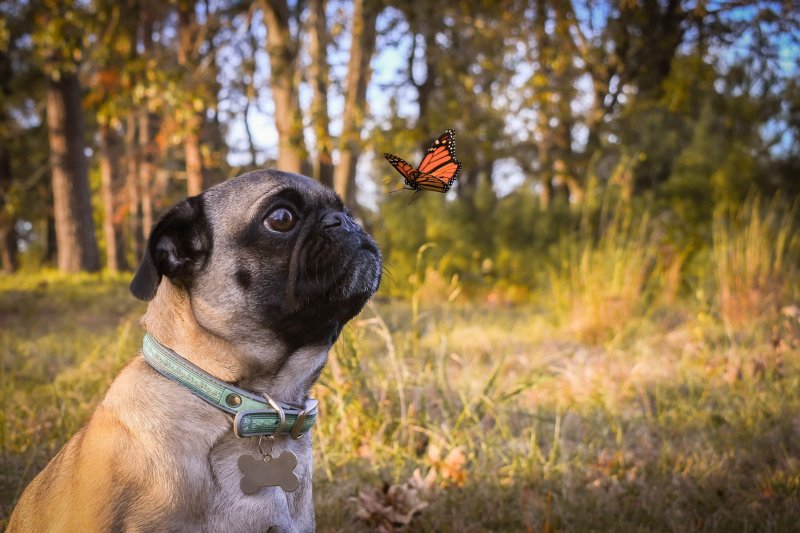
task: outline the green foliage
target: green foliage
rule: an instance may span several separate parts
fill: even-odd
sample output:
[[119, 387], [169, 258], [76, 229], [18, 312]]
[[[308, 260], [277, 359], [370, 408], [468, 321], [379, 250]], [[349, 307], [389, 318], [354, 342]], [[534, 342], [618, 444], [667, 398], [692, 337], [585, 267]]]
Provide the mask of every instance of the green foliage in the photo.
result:
[[86, 4], [78, 2], [63, 2], [56, 0], [45, 0], [41, 2], [33, 2], [29, 7], [29, 16], [33, 17], [36, 24], [31, 36], [32, 41], [36, 50], [37, 61], [49, 77], [58, 80], [62, 73], [73, 73], [77, 71], [78, 65], [84, 57], [90, 34], [85, 31], [85, 22], [89, 16], [89, 10]]
[[458, 275], [469, 293], [487, 291], [499, 283], [509, 286], [522, 286], [532, 290], [541, 281], [536, 274], [541, 274], [549, 252], [562, 234], [567, 234], [577, 221], [576, 215], [565, 206], [548, 209], [539, 208], [535, 195], [524, 190], [497, 200], [487, 189], [489, 185], [482, 185], [474, 205], [460, 201], [448, 201], [441, 195], [421, 192], [410, 202], [410, 192], [394, 195], [381, 205], [381, 217], [374, 222], [377, 239], [381, 244], [389, 276], [384, 283], [384, 290], [393, 295], [409, 296], [407, 280], [415, 272], [417, 251], [427, 242], [436, 243], [436, 248], [427, 253], [426, 264], [446, 278]]

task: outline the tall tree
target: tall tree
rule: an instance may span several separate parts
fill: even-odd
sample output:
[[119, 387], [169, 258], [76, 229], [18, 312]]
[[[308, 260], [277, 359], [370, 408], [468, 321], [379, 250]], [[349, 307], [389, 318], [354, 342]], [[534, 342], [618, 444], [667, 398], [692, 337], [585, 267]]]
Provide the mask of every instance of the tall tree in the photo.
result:
[[178, 121], [186, 168], [188, 195], [196, 195], [215, 181], [219, 181], [224, 172], [226, 152], [218, 118], [218, 97], [219, 91], [216, 38], [222, 25], [226, 23], [225, 3], [219, 5], [218, 11], [210, 11], [212, 3], [192, 0], [181, 0], [178, 4], [178, 28], [176, 101], [178, 107], [175, 111]]
[[[36, 32], [47, 20], [42, 13], [43, 9], [40, 3], [0, 3], [0, 174], [0, 227], [3, 267], [7, 273], [15, 268], [19, 251], [18, 244], [35, 236], [26, 231], [18, 233], [19, 221], [24, 229], [32, 221], [39, 228], [44, 228], [43, 218], [52, 218], [52, 196], [47, 129], [42, 113], [48, 77], [44, 74], [41, 46], [34, 46], [33, 38], [41, 45], [41, 35]], [[55, 231], [52, 235], [45, 230], [38, 240], [54, 253], [44, 256], [45, 263], [55, 263]], [[40, 258], [34, 258], [31, 264], [35, 264]]]
[[195, 99], [192, 93], [195, 88], [192, 75], [197, 67], [199, 52], [197, 15], [196, 10], [196, 2], [192, 0], [188, 1], [183, 0], [178, 2], [178, 28], [179, 34], [178, 63], [184, 72], [184, 85], [181, 90], [188, 93], [181, 104], [183, 108], [181, 112], [184, 124], [183, 146], [186, 165], [187, 191], [189, 196], [200, 194], [204, 188], [204, 177], [200, 135], [203, 121], [202, 114], [203, 109], [195, 109]]
[[86, 14], [81, 7], [48, 2], [40, 6], [39, 17], [40, 22], [33, 37], [44, 70], [49, 78], [46, 93], [46, 106], [57, 244], [58, 266], [62, 271], [98, 270], [100, 266], [98, 249], [94, 231], [88, 179], [88, 166], [85, 154], [84, 124], [81, 83], [78, 76], [79, 60], [84, 54], [84, 34], [78, 23]]
[[84, 122], [81, 104], [81, 89], [77, 74], [66, 70], [54, 70], [51, 74], [47, 91], [46, 104], [49, 133], [50, 154], [59, 269], [66, 272], [77, 272], [81, 270], [97, 271], [100, 267], [99, 255], [94, 230], [88, 180], [88, 168], [84, 150]]
[[[94, 111], [96, 122], [100, 184], [100, 196], [102, 203], [102, 226], [107, 269], [112, 272], [128, 269], [126, 249], [129, 242], [127, 231], [127, 189], [125, 183], [126, 167], [123, 163], [124, 153], [125, 115], [134, 107], [131, 83], [136, 67], [136, 33], [138, 17], [138, 6], [128, 3], [122, 3], [111, 0], [95, 0], [93, 17], [87, 27], [95, 36], [95, 45], [91, 48], [89, 58], [93, 71], [89, 78], [92, 89], [85, 100], [86, 107]], [[138, 166], [134, 175], [138, 177]]]
[[[10, 155], [4, 145], [0, 143], [0, 257], [3, 272], [9, 274], [14, 272], [17, 267], [17, 246], [16, 241], [17, 237], [15, 229], [16, 218], [7, 200], [14, 182], [11, 167]], [[0, 114], [0, 131], [5, 130], [8, 118]]]
[[354, 0], [353, 9], [350, 54], [346, 84], [345, 101], [342, 117], [342, 130], [339, 142], [339, 161], [334, 173], [334, 187], [347, 204], [355, 207], [355, 175], [357, 164], [361, 151], [361, 130], [363, 126], [367, 87], [370, 76], [370, 61], [375, 48], [376, 36], [376, 22], [381, 6], [380, 0]]
[[333, 187], [333, 164], [332, 160], [333, 142], [329, 131], [328, 92], [329, 82], [327, 48], [329, 39], [326, 21], [326, 0], [311, 0], [309, 5], [308, 30], [309, 54], [310, 58], [309, 75], [313, 92], [313, 97], [311, 107], [311, 116], [316, 146], [316, 153], [313, 160], [312, 169], [312, 176], [326, 186]]
[[100, 129], [100, 148], [101, 196], [103, 207], [103, 233], [106, 249], [106, 267], [111, 272], [117, 272], [128, 267], [122, 244], [121, 227], [117, 220], [117, 197], [116, 192], [121, 181], [120, 165], [121, 155], [121, 145], [119, 135], [110, 124], [101, 124]]
[[294, 5], [295, 13], [290, 8], [286, 0], [267, 0], [264, 5], [264, 18], [267, 29], [267, 49], [270, 65], [270, 85], [275, 106], [274, 116], [278, 135], [278, 154], [277, 167], [282, 170], [292, 172], [303, 172], [307, 164], [307, 153], [304, 140], [302, 111], [299, 104], [297, 63], [299, 48], [299, 38], [292, 34], [291, 24], [297, 21], [297, 14], [302, 8], [303, 1]]
[[575, 122], [572, 106], [576, 98], [575, 86], [580, 74], [574, 66], [574, 54], [571, 46], [570, 25], [561, 2], [543, 1], [537, 3], [532, 22], [533, 29], [532, 58], [537, 68], [530, 80], [533, 89], [532, 102], [538, 116], [537, 122], [540, 194], [542, 205], [547, 206], [552, 198], [557, 184], [561, 184], [561, 189], [567, 190], [574, 204], [582, 204], [584, 186], [578, 172], [573, 167], [573, 127]]
[[141, 153], [137, 140], [137, 113], [135, 109], [131, 109], [126, 113], [125, 122], [125, 196], [127, 205], [126, 214], [128, 223], [125, 227], [126, 240], [135, 257], [140, 258], [144, 250], [145, 236], [142, 222], [141, 203], [141, 188], [140, 179]]
[[[14, 183], [11, 162], [11, 155], [7, 147], [7, 142], [12, 134], [11, 119], [6, 108], [6, 103], [13, 91], [11, 84], [13, 73], [12, 61], [8, 54], [0, 51], [0, 257], [3, 273], [13, 273], [17, 267], [17, 238], [15, 228], [17, 220], [13, 207], [9, 201]], [[7, 39], [0, 38], [0, 50], [7, 48], [9, 44]]]

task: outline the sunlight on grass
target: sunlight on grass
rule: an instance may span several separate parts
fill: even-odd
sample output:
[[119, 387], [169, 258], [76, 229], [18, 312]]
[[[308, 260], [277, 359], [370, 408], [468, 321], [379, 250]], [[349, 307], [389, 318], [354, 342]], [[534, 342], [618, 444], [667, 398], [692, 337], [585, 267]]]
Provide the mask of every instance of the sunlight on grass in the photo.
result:
[[[563, 247], [562, 262], [551, 270], [551, 283], [534, 296], [532, 304], [513, 306], [464, 302], [458, 278], [445, 279], [419, 259], [412, 301], [375, 301], [345, 328], [313, 393], [320, 401], [321, 416], [315, 430], [315, 498], [320, 531], [347, 531], [394, 527], [446, 531], [521, 530], [788, 530], [800, 522], [800, 314], [797, 310], [796, 236], [787, 219], [764, 215], [755, 203], [746, 218], [717, 222], [712, 265], [704, 274], [715, 297], [701, 303], [686, 295], [675, 312], [675, 277], [682, 261], [666, 262], [655, 238], [656, 225], [644, 215], [619, 214], [597, 235]], [[142, 333], [135, 321], [145, 307], [127, 294], [126, 276], [86, 275], [70, 277], [49, 272], [0, 278], [0, 387], [2, 391], [2, 516], [4, 521], [21, 489], [87, 419], [115, 375], [136, 354]], [[739, 320], [731, 309], [752, 304], [749, 312], [780, 307], [756, 320]], [[769, 290], [750, 300], [753, 289]]]
[[792, 209], [785, 208], [778, 197], [766, 205], [759, 197], [749, 199], [745, 206], [734, 213], [720, 211], [715, 216], [713, 230], [713, 249], [714, 271], [721, 316], [731, 328], [738, 327], [763, 317], [776, 314], [781, 307], [796, 303], [800, 294], [800, 228], [797, 223], [797, 205]]
[[555, 314], [561, 326], [575, 338], [591, 343], [608, 341], [635, 324], [636, 318], [642, 316], [655, 295], [666, 300], [673, 298], [677, 288], [675, 278], [681, 267], [682, 258], [673, 254], [668, 254], [658, 234], [658, 227], [646, 213], [637, 213], [627, 204], [610, 206], [606, 209], [611, 215], [601, 214], [599, 233], [584, 222], [577, 238], [564, 238], [560, 246], [556, 265], [550, 267], [549, 284], [544, 297], [546, 304]]

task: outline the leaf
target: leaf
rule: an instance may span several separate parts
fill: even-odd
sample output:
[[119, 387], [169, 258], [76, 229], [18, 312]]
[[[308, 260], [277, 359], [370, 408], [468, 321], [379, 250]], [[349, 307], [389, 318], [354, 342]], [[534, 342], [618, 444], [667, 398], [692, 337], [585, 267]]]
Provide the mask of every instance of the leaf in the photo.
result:
[[402, 531], [408, 528], [416, 514], [427, 508], [429, 504], [423, 497], [429, 493], [435, 482], [436, 474], [432, 468], [424, 478], [417, 468], [410, 479], [404, 483], [393, 485], [386, 484], [380, 489], [373, 488], [359, 492], [358, 496], [355, 500], [357, 504], [357, 514], [358, 518], [381, 531]]
[[440, 485], [444, 486], [451, 484], [458, 486], [462, 486], [466, 480], [466, 465], [467, 459], [462, 447], [456, 447], [450, 450], [446, 456], [442, 459], [442, 451], [437, 445], [430, 445], [428, 452], [428, 458], [437, 474], [440, 479]]

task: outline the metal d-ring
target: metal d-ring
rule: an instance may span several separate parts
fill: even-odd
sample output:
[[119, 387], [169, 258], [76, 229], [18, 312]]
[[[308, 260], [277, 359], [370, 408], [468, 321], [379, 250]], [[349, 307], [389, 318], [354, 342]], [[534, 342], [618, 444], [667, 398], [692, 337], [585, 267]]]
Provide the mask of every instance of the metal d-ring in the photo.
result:
[[274, 435], [279, 435], [283, 431], [285, 424], [286, 419], [284, 411], [276, 401], [271, 398], [268, 394], [264, 393], [262, 394], [267, 401], [277, 412], [279, 414], [280, 420], [278, 428], [273, 435], [269, 436], [274, 438]]
[[290, 434], [292, 439], [296, 440], [302, 437], [300, 433], [304, 421], [307, 415], [307, 410], [303, 409], [297, 416], [291, 430]]
[[268, 435], [267, 440], [269, 443], [269, 451], [265, 452], [262, 446], [262, 442], [264, 435], [259, 436], [258, 445], [258, 450], [262, 455], [262, 459], [267, 462], [271, 461], [272, 459], [273, 439]]
[[317, 406], [318, 401], [308, 398], [305, 402], [302, 411], [298, 414], [291, 431], [291, 437], [296, 440], [302, 437], [301, 432], [303, 424], [309, 412], [313, 411]]

